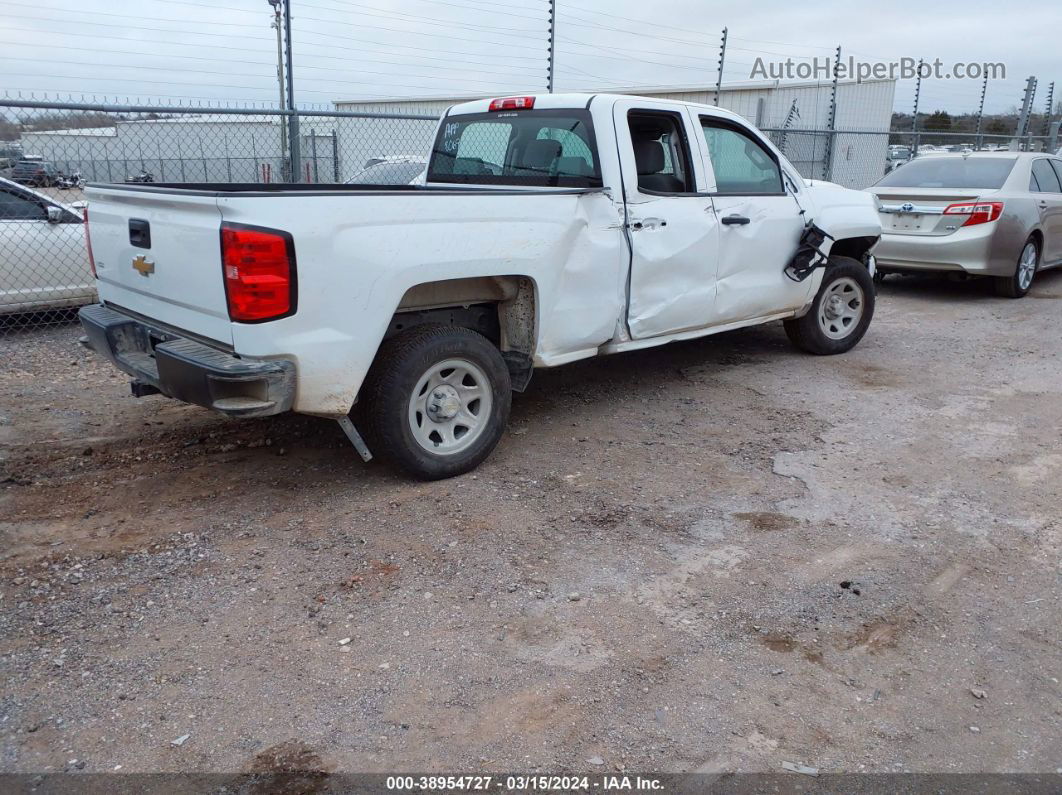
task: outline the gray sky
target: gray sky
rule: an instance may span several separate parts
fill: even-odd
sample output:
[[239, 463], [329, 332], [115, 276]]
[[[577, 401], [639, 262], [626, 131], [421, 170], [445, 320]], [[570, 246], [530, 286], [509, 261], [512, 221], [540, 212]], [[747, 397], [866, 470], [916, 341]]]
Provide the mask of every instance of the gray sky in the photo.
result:
[[[1019, 103], [1026, 76], [1036, 74], [1040, 81], [1035, 108], [1043, 108], [1048, 83], [1057, 79], [1062, 97], [1062, 59], [1059, 55], [1062, 3], [965, 1], [922, 4], [916, 11], [894, 3], [760, 1], [742, 5], [701, 0], [558, 0], [556, 90], [605, 89], [610, 87], [714, 85], [721, 27], [728, 26], [730, 36], [724, 82], [747, 81], [755, 59], [830, 57], [835, 46], [865, 62], [939, 57], [948, 69], [953, 62], [1005, 62], [1008, 79], [990, 82], [985, 110], [1004, 111]], [[150, 99], [276, 102], [276, 46], [268, 0], [0, 0], [0, 92]], [[330, 105], [333, 100], [401, 96], [493, 95], [545, 89], [548, 0], [293, 0], [296, 99], [302, 104]], [[976, 110], [982, 85], [979, 80], [925, 80], [921, 109]], [[914, 81], [900, 81], [896, 108], [909, 111]]]

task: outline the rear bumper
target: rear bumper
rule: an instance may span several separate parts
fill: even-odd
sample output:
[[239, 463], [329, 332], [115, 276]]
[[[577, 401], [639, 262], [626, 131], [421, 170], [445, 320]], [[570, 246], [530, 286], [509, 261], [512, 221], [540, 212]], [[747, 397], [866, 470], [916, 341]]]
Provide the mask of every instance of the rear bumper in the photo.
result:
[[295, 397], [295, 367], [291, 361], [247, 360], [148, 324], [99, 304], [83, 307], [79, 312], [79, 319], [87, 334], [89, 346], [134, 379], [134, 394], [149, 394], [155, 391], [172, 398], [214, 410], [230, 416], [252, 417], [273, 415], [290, 410]]
[[879, 270], [891, 271], [940, 271], [963, 272], [973, 275], [994, 276], [1011, 275], [1014, 271], [1023, 238], [998, 224], [986, 224], [981, 227], [961, 229], [950, 235], [915, 235], [884, 233], [874, 252]]

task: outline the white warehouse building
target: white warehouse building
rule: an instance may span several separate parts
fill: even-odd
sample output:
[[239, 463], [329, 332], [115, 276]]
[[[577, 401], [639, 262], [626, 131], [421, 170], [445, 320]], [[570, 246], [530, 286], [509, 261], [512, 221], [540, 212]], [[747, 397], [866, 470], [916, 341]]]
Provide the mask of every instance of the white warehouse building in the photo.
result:
[[[830, 82], [781, 83], [760, 81], [722, 86], [718, 105], [737, 113], [767, 132], [805, 177], [822, 179], [828, 175], [830, 180], [847, 187], [864, 188], [883, 176], [895, 93], [895, 80], [852, 81], [837, 82], [837, 112], [832, 129], [839, 130], [830, 146], [830, 109], [833, 87]], [[356, 140], [358, 151], [374, 157], [428, 153], [435, 125], [428, 121], [363, 118], [337, 118], [336, 129], [341, 153]], [[477, 96], [335, 101], [337, 111], [372, 114], [441, 116], [450, 105], [483, 97]], [[633, 94], [713, 105], [716, 88], [703, 86], [612, 89], [608, 93]], [[341, 171], [353, 165], [357, 171], [357, 163], [344, 163]], [[876, 134], [845, 134], [845, 130]]]
[[[281, 182], [282, 157], [281, 116], [220, 114], [177, 115], [140, 119], [120, 119], [111, 127], [22, 132], [21, 142], [23, 153], [42, 156], [67, 174], [79, 169], [87, 181], [118, 182], [143, 170], [149, 172], [157, 182]], [[300, 135], [302, 143], [302, 181], [331, 182], [337, 179], [336, 144], [332, 117], [306, 117], [301, 120]]]

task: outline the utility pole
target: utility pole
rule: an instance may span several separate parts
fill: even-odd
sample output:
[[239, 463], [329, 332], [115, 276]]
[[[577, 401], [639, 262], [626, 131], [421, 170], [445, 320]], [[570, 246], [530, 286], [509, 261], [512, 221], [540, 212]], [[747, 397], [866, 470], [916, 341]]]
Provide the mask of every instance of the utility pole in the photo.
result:
[[[276, 30], [277, 48], [277, 75], [279, 91], [279, 109], [286, 109], [283, 61], [283, 39], [281, 5], [281, 0], [267, 0], [273, 9], [274, 17], [270, 26]], [[281, 117], [280, 122], [281, 160], [281, 178], [284, 179], [284, 175], [290, 173], [288, 167], [287, 124], [287, 118]]]
[[912, 155], [917, 155], [919, 138], [918, 133], [918, 120], [920, 93], [924, 60], [920, 58], [918, 66], [914, 99], [912, 130]]
[[976, 141], [974, 146], [979, 151], [982, 147], [982, 133], [983, 113], [986, 96], [988, 81], [988, 72], [986, 71], [983, 82], [977, 119], [975, 134]]
[[1015, 133], [1016, 140], [1013, 145], [1020, 150], [1021, 143], [1020, 139], [1027, 134], [1029, 121], [1035, 95], [1036, 85], [1036, 76], [1030, 76], [1027, 81], [1023, 99], [1022, 107]]
[[289, 130], [288, 128], [289, 142], [291, 178], [292, 182], [300, 182], [300, 159], [299, 122], [295, 110], [293, 78], [291, 19], [291, 0], [283, 0], [284, 17], [285, 48], [287, 72], [287, 108], [290, 112], [288, 118]]
[[836, 125], [838, 76], [841, 58], [841, 48], [839, 44], [836, 49], [833, 76], [831, 87], [830, 107], [829, 111], [828, 126], [829, 131], [826, 144], [823, 168], [823, 179], [828, 181], [832, 174], [832, 162]]
[[1055, 85], [1053, 81], [1048, 87], [1043, 128], [1043, 135], [1045, 136], [1049, 135], [1051, 122], [1053, 114], [1054, 88]]
[[724, 27], [722, 34], [720, 51], [718, 63], [717, 80], [713, 104], [718, 106], [720, 97], [723, 74], [725, 63], [725, 57], [728, 33], [728, 29]]
[[548, 51], [548, 76], [547, 85], [548, 93], [554, 93], [554, 73], [556, 41], [555, 34], [556, 12], [556, 0], [549, 0], [549, 28]]

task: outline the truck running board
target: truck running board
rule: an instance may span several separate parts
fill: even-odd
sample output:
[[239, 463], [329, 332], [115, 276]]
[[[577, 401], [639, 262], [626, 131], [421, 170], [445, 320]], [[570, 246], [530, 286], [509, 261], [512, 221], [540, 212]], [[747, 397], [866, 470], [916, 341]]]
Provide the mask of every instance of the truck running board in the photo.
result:
[[345, 416], [336, 420], [365, 463], [373, 459], [372, 455], [363, 439], [349, 418]]

